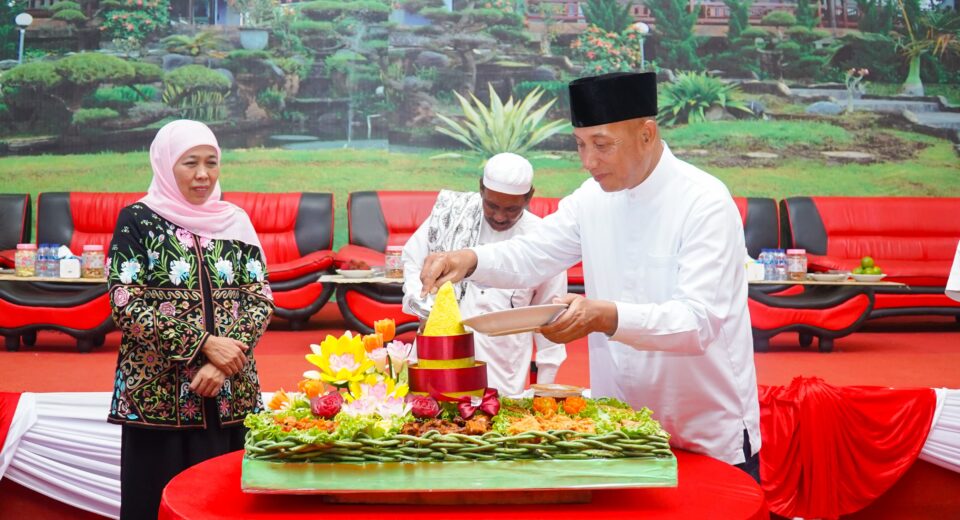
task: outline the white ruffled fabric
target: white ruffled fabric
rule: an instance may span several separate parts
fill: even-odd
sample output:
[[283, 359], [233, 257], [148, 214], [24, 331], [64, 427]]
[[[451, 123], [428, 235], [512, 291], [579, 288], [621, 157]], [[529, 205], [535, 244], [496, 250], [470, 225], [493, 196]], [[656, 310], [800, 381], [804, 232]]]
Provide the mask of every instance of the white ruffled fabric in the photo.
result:
[[937, 407], [934, 415], [930, 432], [919, 457], [920, 459], [956, 472], [960, 473], [960, 389], [935, 389], [937, 396]]
[[[106, 412], [109, 408], [110, 392], [94, 393], [23, 393], [21, 397], [0, 456], [0, 478], [6, 477], [23, 486], [75, 507], [111, 518], [118, 518], [120, 507], [120, 427], [106, 422]], [[960, 389], [936, 389], [937, 405], [930, 433], [920, 455], [920, 459], [960, 473]], [[263, 394], [265, 402], [269, 402], [272, 392]]]

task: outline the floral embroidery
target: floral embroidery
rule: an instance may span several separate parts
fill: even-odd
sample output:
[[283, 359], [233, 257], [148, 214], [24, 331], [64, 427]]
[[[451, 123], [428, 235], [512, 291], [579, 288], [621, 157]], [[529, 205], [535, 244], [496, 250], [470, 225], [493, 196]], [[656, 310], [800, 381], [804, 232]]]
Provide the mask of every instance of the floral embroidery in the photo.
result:
[[181, 407], [181, 411], [185, 417], [196, 417], [198, 413], [198, 408], [197, 404], [193, 401], [189, 401]]
[[[262, 257], [256, 248], [238, 241], [206, 239], [179, 228], [142, 206], [143, 213], [138, 216], [129, 208], [121, 213], [110, 248], [112, 261], [109, 276], [113, 317], [122, 335], [109, 418], [111, 422], [142, 424], [163, 427], [198, 427], [215, 418], [204, 417], [203, 400], [188, 387], [207, 359], [198, 352], [208, 334], [229, 337], [255, 347], [268, 324], [273, 310]], [[221, 389], [217, 411], [221, 424], [240, 424], [248, 413], [254, 413], [262, 408], [255, 359], [249, 354], [248, 362], [241, 372], [227, 379]], [[208, 322], [204, 313], [212, 305], [213, 323]], [[211, 284], [197, 284], [201, 278]], [[200, 241], [197, 249], [192, 240]]]
[[190, 249], [193, 245], [193, 234], [186, 230], [181, 228], [176, 228], [176, 238], [185, 249]]
[[170, 282], [178, 286], [188, 278], [190, 271], [190, 265], [183, 259], [171, 261], [169, 274]]
[[264, 278], [263, 267], [260, 261], [254, 259], [250, 259], [246, 264], [246, 269], [250, 278], [255, 280], [258, 282], [262, 282]]
[[170, 302], [162, 302], [159, 307], [159, 312], [164, 315], [169, 316], [175, 316], [176, 312], [176, 307]]
[[231, 285], [234, 281], [233, 263], [227, 260], [221, 258], [216, 261], [215, 265], [218, 275], [221, 280], [224, 280]]
[[114, 291], [113, 295], [113, 299], [114, 305], [118, 307], [122, 307], [126, 306], [129, 301], [130, 294], [125, 287], [121, 286]]
[[141, 268], [140, 263], [135, 260], [128, 260], [121, 263], [120, 281], [125, 284], [131, 284], [140, 272]]
[[159, 252], [151, 250], [147, 252], [148, 260], [148, 269], [152, 271], [154, 267], [159, 260]]
[[272, 290], [269, 284], [264, 284], [262, 288], [262, 292], [264, 296], [272, 301], [273, 299], [273, 295]]

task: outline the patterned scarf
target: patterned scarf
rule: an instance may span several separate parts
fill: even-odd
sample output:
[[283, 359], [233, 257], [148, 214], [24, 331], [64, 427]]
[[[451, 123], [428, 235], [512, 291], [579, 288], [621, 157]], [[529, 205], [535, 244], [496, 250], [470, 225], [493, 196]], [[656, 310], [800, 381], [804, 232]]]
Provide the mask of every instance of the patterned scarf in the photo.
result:
[[[475, 192], [457, 192], [446, 190], [441, 190], [429, 217], [428, 236], [428, 247], [430, 253], [452, 251], [476, 246], [479, 240], [482, 217], [482, 202], [480, 194]], [[458, 302], [462, 299], [466, 289], [466, 281], [462, 281], [454, 287]]]

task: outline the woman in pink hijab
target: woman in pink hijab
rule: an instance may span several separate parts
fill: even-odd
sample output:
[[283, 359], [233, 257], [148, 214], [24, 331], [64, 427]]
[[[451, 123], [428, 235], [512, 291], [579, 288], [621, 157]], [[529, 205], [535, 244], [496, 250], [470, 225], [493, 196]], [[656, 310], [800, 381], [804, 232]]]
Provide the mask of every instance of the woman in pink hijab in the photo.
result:
[[253, 352], [270, 319], [274, 308], [259, 241], [247, 214], [237, 206], [220, 200], [220, 149], [215, 136], [204, 123], [180, 119], [161, 127], [149, 150], [154, 175], [146, 197], [120, 212], [110, 251], [109, 280], [113, 317], [122, 333], [109, 420], [122, 425], [121, 473], [121, 518], [156, 518], [163, 486], [177, 473], [202, 460], [244, 447], [244, 417], [263, 408]]

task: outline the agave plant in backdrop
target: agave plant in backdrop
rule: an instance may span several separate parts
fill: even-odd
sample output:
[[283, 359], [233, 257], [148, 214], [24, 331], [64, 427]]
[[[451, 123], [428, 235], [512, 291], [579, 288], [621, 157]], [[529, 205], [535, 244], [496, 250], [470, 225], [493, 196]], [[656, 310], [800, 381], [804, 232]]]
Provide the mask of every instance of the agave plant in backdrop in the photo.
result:
[[754, 114], [744, 103], [735, 98], [739, 91], [735, 85], [727, 84], [716, 78], [709, 76], [705, 73], [685, 72], [678, 74], [674, 81], [660, 88], [658, 121], [667, 126], [684, 123], [698, 123], [707, 120], [709, 110], [717, 108], [727, 111], [736, 110], [749, 115]]
[[[537, 108], [544, 91], [538, 87], [531, 91], [519, 101], [514, 101], [512, 94], [504, 103], [491, 86], [487, 85], [490, 96], [489, 105], [485, 104], [470, 92], [470, 100], [454, 92], [463, 110], [464, 116], [462, 122], [440, 114], [436, 115], [446, 126], [436, 126], [437, 131], [454, 139], [468, 147], [473, 155], [478, 155], [485, 159], [498, 153], [508, 152], [524, 154], [556, 133], [570, 129], [569, 122], [562, 120], [544, 121], [546, 114], [556, 101], [556, 97]], [[441, 158], [464, 157], [462, 153], [444, 153], [431, 158]], [[554, 157], [544, 154], [537, 157]]]

